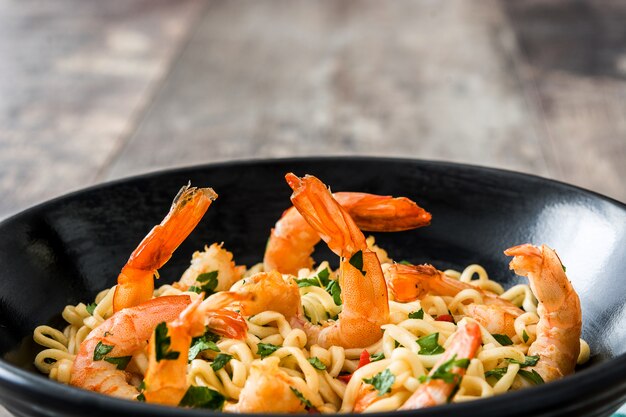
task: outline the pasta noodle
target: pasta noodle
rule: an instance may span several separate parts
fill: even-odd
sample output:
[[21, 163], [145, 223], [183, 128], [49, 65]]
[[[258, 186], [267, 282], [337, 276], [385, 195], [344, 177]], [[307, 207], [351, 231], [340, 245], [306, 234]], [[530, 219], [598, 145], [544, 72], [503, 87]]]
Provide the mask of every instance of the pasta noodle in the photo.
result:
[[[445, 270], [445, 276], [474, 286], [452, 296], [429, 294], [416, 301], [404, 302], [389, 299], [389, 323], [382, 326], [382, 339], [364, 349], [348, 349], [338, 346], [326, 348], [317, 345], [307, 346], [307, 334], [301, 329], [293, 326], [283, 314], [275, 311], [264, 311], [246, 319], [248, 330], [245, 341], [221, 337], [216, 343], [220, 355], [229, 355], [230, 360], [219, 369], [214, 366], [217, 352], [205, 350], [189, 362], [187, 376], [190, 385], [209, 388], [221, 394], [229, 404], [237, 403], [255, 365], [262, 361], [275, 364], [290, 377], [295, 390], [314, 408], [322, 413], [353, 412], [358, 405], [359, 411], [372, 412], [398, 409], [411, 395], [448, 347], [460, 321], [478, 322], [482, 337], [482, 345], [470, 363], [452, 402], [461, 402], [498, 395], [528, 384], [521, 373], [528, 359], [526, 355], [529, 347], [537, 338], [537, 301], [527, 285], [517, 285], [505, 291], [500, 284], [489, 279], [487, 272], [479, 265], [469, 265], [462, 271]], [[98, 293], [93, 304], [67, 305], [61, 315], [68, 325], [61, 330], [44, 325], [35, 328], [33, 340], [44, 348], [35, 358], [34, 363], [39, 371], [62, 383], [69, 383], [73, 362], [81, 344], [92, 330], [113, 315], [113, 288]], [[514, 338], [510, 343], [491, 333], [479, 321], [464, 315], [467, 304], [485, 304], [485, 290], [524, 309], [524, 313], [514, 319]], [[304, 285], [299, 288], [304, 315], [314, 326], [336, 320], [343, 308], [323, 286]], [[368, 380], [388, 371], [394, 378], [387, 391], [361, 407], [363, 393], [373, 389]], [[145, 352], [133, 355], [128, 367], [141, 376], [148, 369], [148, 357]], [[195, 292], [183, 292], [174, 285], [164, 285], [154, 291], [154, 297], [187, 294], [194, 298], [198, 296]], [[324, 262], [315, 270], [300, 270], [297, 278], [304, 279], [316, 276], [325, 270], [332, 276], [328, 263]], [[262, 270], [262, 266], [256, 265], [243, 274], [243, 279], [232, 286], [233, 291], [242, 286], [245, 279]], [[590, 351], [588, 344], [582, 340], [578, 364], [589, 360]], [[426, 352], [422, 344], [427, 337], [436, 348], [434, 352]], [[368, 364], [361, 363], [365, 351]], [[272, 352], [262, 351], [268, 346], [273, 348]], [[391, 263], [383, 250], [384, 261]], [[450, 315], [451, 321], [439, 320]], [[383, 270], [387, 270], [390, 264], [383, 264]], [[135, 378], [137, 386], [142, 378]]]

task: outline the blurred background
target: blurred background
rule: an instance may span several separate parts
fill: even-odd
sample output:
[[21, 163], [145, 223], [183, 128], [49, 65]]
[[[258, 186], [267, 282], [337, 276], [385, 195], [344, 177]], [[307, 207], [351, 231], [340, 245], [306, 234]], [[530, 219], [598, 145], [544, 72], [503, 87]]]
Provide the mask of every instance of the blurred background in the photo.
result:
[[545, 0], [352, 1], [136, 0], [81, 1], [77, 0], [37, 1], [5, 0], [0, 4], [0, 218], [52, 197], [96, 183], [158, 169], [223, 160], [315, 155], [377, 155], [454, 161], [521, 171], [569, 182], [626, 202], [626, 2], [621, 0], [573, 1]]

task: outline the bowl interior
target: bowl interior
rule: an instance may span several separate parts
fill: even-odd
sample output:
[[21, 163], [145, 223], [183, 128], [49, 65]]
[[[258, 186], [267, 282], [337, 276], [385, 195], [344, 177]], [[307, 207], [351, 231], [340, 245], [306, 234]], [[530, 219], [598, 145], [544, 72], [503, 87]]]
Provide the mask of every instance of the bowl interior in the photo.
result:
[[[622, 278], [626, 263], [626, 209], [619, 203], [577, 188], [535, 177], [497, 170], [443, 163], [389, 159], [357, 158], [320, 158], [253, 162], [230, 163], [163, 172], [103, 185], [45, 203], [4, 221], [0, 226], [0, 354], [8, 361], [27, 368], [33, 357], [27, 341], [36, 325], [53, 322], [65, 305], [92, 300], [97, 292], [115, 284], [117, 275], [134, 248], [152, 227], [161, 221], [178, 189], [189, 181], [196, 186], [212, 186], [219, 195], [200, 224], [161, 271], [158, 285], [175, 281], [187, 266], [192, 253], [206, 244], [223, 241], [239, 264], [253, 265], [261, 260], [270, 229], [289, 204], [290, 190], [283, 179], [286, 172], [317, 175], [335, 191], [360, 191], [410, 197], [433, 214], [432, 226], [413, 231], [389, 234], [376, 234], [377, 241], [394, 259], [433, 264], [440, 269], [459, 268], [477, 262], [486, 268], [490, 276], [508, 287], [524, 280], [509, 271], [504, 249], [522, 243], [547, 244], [557, 250], [582, 301], [584, 327], [583, 336], [590, 344], [594, 362], [601, 362], [626, 352], [626, 281]], [[315, 258], [337, 260], [321, 244]]]

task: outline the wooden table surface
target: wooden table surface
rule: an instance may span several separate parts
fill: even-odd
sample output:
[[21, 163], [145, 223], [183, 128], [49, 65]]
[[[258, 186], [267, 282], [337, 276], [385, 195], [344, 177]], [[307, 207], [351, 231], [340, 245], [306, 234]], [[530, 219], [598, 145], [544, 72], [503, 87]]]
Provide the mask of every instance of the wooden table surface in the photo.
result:
[[619, 0], [526, 0], [441, 1], [429, 0], [383, 2], [373, 1], [117, 0], [100, 1], [58, 0], [53, 2], [4, 0], [0, 8], [0, 218], [58, 195], [103, 181], [169, 167], [235, 159], [314, 155], [380, 155], [456, 161], [528, 172], [565, 181], [626, 201], [626, 3]]

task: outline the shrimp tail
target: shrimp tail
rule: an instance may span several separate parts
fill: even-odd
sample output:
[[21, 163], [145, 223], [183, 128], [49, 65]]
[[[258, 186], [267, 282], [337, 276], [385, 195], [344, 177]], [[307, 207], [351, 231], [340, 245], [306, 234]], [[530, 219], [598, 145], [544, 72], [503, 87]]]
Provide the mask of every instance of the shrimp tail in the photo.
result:
[[335, 201], [327, 188], [319, 179], [310, 175], [300, 178], [290, 172], [284, 177], [293, 191], [291, 201], [305, 219], [319, 234], [333, 252], [342, 257], [348, 257], [360, 250], [366, 249], [367, 245], [364, 235], [346, 211]]
[[218, 196], [211, 188], [195, 188], [188, 185], [181, 188], [173, 202], [169, 212], [160, 224], [153, 228], [133, 252], [128, 261], [119, 274], [113, 301], [113, 308], [115, 312], [125, 308], [135, 306], [152, 298], [154, 287], [153, 277], [162, 266], [169, 260], [173, 253], [194, 229], [200, 221], [210, 205]]

